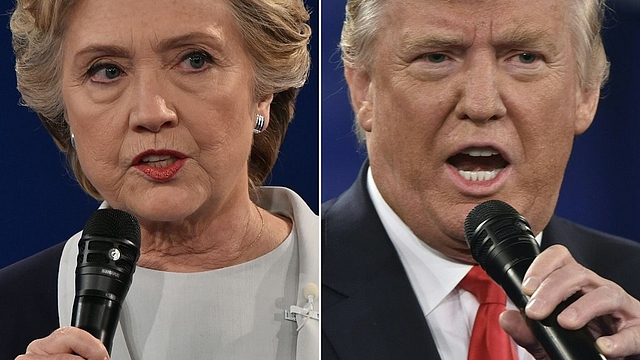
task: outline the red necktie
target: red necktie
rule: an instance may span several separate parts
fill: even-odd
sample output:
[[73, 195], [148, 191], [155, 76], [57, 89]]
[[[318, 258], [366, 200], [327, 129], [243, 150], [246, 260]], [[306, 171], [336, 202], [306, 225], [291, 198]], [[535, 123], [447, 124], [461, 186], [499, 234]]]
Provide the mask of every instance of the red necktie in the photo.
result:
[[480, 304], [475, 319], [472, 332], [468, 356], [468, 360], [513, 360], [518, 359], [515, 349], [508, 334], [500, 327], [498, 320], [499, 315], [506, 309], [506, 296], [504, 290], [499, 287], [486, 273], [480, 266], [475, 265], [459, 284], [461, 288], [470, 292], [474, 295]]

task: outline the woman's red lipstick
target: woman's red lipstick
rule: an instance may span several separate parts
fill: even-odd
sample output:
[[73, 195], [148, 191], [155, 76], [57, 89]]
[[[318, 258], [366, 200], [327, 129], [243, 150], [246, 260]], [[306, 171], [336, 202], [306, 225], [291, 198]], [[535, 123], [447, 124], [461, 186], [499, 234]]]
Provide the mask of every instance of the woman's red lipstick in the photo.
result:
[[168, 150], [148, 150], [136, 156], [132, 163], [133, 166], [142, 172], [148, 177], [156, 181], [163, 182], [170, 181], [178, 172], [182, 167], [186, 161], [186, 155], [176, 151]]

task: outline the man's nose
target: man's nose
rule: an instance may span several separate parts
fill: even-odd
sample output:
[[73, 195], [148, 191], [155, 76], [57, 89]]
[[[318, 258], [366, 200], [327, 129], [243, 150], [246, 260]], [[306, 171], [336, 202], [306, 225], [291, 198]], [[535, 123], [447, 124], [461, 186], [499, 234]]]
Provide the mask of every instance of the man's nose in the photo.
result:
[[469, 120], [476, 122], [484, 122], [501, 118], [505, 116], [507, 111], [506, 107], [503, 101], [501, 92], [498, 65], [494, 57], [487, 54], [483, 56], [478, 56], [472, 60], [467, 64], [461, 84], [460, 98], [455, 109], [456, 114], [459, 119]]

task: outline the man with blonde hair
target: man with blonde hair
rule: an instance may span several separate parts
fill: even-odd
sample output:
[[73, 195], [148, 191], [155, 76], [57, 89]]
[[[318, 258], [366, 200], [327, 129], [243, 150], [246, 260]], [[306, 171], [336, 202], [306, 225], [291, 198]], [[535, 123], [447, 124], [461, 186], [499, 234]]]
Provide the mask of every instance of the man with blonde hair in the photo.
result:
[[[543, 320], [564, 300], [577, 293], [581, 296], [556, 317], [561, 327], [574, 330], [588, 325], [595, 335], [598, 351], [610, 359], [640, 353], [640, 285], [628, 276], [639, 270], [640, 246], [634, 242], [599, 233], [556, 217], [554, 211], [574, 139], [591, 125], [609, 69], [600, 34], [604, 9], [603, 0], [545, 0], [524, 2], [513, 0], [462, 1], [432, 0], [348, 0], [341, 42], [346, 78], [359, 134], [367, 149], [368, 159], [354, 185], [338, 198], [323, 204], [323, 344], [322, 359], [476, 359], [476, 327], [479, 323], [481, 298], [466, 285], [477, 268], [465, 241], [463, 223], [470, 210], [482, 202], [497, 199], [509, 203], [528, 220], [543, 250], [526, 273], [522, 291], [530, 297], [525, 313], [529, 319]], [[507, 340], [505, 348], [486, 350], [492, 359], [549, 359], [512, 303], [506, 303], [506, 311], [487, 322], [487, 328], [499, 323]], [[497, 334], [488, 342], [498, 343]]]

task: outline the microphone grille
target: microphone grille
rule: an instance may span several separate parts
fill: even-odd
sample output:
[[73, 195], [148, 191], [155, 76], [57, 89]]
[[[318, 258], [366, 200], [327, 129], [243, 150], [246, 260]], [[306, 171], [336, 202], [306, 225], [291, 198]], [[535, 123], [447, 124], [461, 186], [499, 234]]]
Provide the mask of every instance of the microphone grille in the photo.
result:
[[84, 235], [100, 236], [114, 238], [126, 239], [132, 242], [139, 248], [141, 241], [140, 227], [137, 219], [132, 215], [124, 211], [115, 209], [108, 208], [106, 209], [100, 209], [93, 213], [85, 225], [83, 232]]
[[499, 200], [489, 200], [478, 205], [470, 211], [465, 220], [465, 236], [468, 242], [473, 238], [473, 234], [480, 225], [487, 220], [500, 215], [509, 215], [511, 214], [519, 216], [519, 214], [511, 205]]

